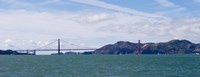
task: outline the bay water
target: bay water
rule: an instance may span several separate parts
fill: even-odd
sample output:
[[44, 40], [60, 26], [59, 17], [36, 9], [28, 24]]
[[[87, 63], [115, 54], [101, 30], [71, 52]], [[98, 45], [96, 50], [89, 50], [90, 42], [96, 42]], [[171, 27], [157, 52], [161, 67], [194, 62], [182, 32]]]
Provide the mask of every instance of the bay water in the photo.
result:
[[19, 55], [0, 55], [0, 77], [200, 77], [200, 55], [76, 55], [70, 55], [72, 56], [66, 55], [41, 55], [37, 56]]

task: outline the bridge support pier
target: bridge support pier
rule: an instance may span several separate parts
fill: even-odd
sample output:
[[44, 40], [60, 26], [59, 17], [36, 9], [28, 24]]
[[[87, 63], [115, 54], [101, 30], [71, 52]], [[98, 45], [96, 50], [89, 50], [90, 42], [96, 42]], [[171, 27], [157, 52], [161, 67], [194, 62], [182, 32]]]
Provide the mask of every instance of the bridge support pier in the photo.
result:
[[60, 48], [60, 39], [58, 39], [58, 55], [61, 55]]
[[139, 39], [138, 41], [138, 54], [142, 53], [141, 52], [141, 44]]
[[30, 51], [26, 50], [26, 54], [30, 53], [28, 52]]
[[34, 50], [33, 53], [33, 55], [36, 55], [36, 50]]
[[139, 39], [138, 42], [138, 48], [134, 53], [137, 55], [141, 54], [141, 44]]

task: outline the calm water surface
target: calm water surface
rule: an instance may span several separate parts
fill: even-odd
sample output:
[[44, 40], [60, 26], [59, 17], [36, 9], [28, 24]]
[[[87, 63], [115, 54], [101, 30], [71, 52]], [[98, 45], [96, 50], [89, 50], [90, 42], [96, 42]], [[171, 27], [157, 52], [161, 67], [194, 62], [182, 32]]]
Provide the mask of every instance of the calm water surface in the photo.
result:
[[8, 56], [10, 55], [6, 56], [1, 55], [0, 58], [0, 77], [200, 77], [200, 54], [199, 56], [195, 55], [96, 55], [76, 56], [55, 56], [57, 55], [51, 56]]

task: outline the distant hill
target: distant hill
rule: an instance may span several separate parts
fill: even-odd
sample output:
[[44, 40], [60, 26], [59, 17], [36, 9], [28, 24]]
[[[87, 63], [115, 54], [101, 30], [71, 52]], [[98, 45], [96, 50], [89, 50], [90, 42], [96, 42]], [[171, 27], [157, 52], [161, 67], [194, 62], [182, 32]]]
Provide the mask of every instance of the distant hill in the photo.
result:
[[[145, 45], [147, 46], [142, 49], [142, 54], [159, 54], [157, 53], [164, 54], [191, 54], [196, 52], [200, 52], [200, 44], [196, 44], [189, 42], [191, 41], [185, 40], [172, 40], [168, 42], [154, 43], [145, 43], [141, 44], [141, 47]], [[137, 43], [133, 43], [125, 41], [120, 41], [114, 44], [112, 44], [106, 45], [94, 51], [93, 54], [132, 54], [138, 49], [138, 45]]]
[[0, 55], [7, 55], [18, 54], [18, 52], [10, 50], [0, 50]]
[[137, 43], [133, 43], [129, 42], [120, 41], [114, 44], [112, 44], [106, 45], [94, 51], [93, 54], [129, 54], [133, 53], [133, 51], [137, 49]]
[[32, 55], [34, 54], [22, 53], [18, 53], [17, 51], [9, 50], [0, 50], [0, 55]]

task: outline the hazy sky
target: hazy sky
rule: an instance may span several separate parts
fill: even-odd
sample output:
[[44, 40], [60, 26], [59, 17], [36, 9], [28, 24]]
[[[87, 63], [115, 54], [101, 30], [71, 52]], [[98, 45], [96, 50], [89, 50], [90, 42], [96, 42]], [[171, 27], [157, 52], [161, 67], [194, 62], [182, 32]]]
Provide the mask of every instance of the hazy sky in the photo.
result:
[[136, 42], [140, 39], [143, 42], [157, 42], [168, 41], [172, 39], [186, 39], [196, 43], [200, 43], [200, 0], [0, 0], [0, 48], [2, 49], [27, 47], [38, 47], [47, 44], [51, 41], [60, 38], [66, 41], [73, 43], [89, 46], [96, 47], [111, 43], [114, 43], [120, 40], [125, 41], [129, 41]]

